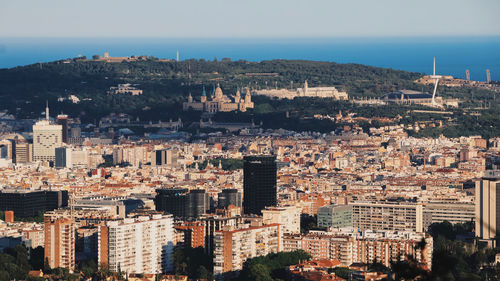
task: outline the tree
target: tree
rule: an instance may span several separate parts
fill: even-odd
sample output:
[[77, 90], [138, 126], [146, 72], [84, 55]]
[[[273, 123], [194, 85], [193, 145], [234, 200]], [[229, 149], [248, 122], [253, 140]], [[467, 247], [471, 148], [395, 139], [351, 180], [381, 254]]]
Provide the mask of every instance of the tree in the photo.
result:
[[268, 267], [262, 264], [254, 264], [256, 265], [251, 265], [249, 269], [249, 274], [247, 279], [245, 280], [265, 281], [273, 281], [273, 279], [270, 274], [270, 271]]

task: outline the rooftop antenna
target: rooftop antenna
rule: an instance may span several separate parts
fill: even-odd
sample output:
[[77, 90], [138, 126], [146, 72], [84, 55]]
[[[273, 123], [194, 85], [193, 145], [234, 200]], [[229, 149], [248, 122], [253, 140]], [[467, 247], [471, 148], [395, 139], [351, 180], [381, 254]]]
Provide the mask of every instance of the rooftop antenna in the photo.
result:
[[46, 120], [49, 121], [49, 111], [48, 100], [46, 100], [46, 110], [45, 114], [46, 116]]
[[435, 62], [435, 58], [434, 56], [433, 67], [433, 74], [431, 77], [433, 80], [434, 78], [434, 89], [432, 97], [432, 105], [433, 107], [437, 107], [438, 105], [435, 100], [435, 97], [439, 80], [439, 79], [443, 77], [440, 75], [436, 75], [436, 67]]
[[70, 198], [69, 198], [70, 200], [70, 216], [71, 220], [74, 220], [74, 188], [73, 190], [70, 186], [70, 196], [69, 194]]

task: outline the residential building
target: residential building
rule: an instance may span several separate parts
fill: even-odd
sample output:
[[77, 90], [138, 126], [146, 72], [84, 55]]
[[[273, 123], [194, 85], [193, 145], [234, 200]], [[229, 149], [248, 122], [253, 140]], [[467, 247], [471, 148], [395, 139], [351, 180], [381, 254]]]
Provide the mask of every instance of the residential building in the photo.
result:
[[72, 273], [74, 269], [75, 263], [75, 223], [73, 220], [66, 218], [52, 218], [45, 215], [44, 238], [45, 241], [44, 246], [44, 259], [48, 261], [49, 268], [58, 268], [60, 267], [69, 269]]
[[205, 225], [200, 221], [195, 221], [193, 222], [187, 221], [179, 224], [175, 226], [175, 229], [183, 234], [183, 243], [185, 247], [196, 248], [201, 247], [205, 247]]
[[431, 224], [436, 223], [441, 223], [447, 221], [453, 224], [460, 223], [467, 223], [475, 221], [475, 206], [474, 202], [457, 202], [452, 201], [448, 202], [428, 202], [423, 205], [423, 225], [425, 232]]
[[214, 244], [215, 246], [214, 238], [216, 232], [231, 227], [235, 228], [245, 223], [245, 218], [239, 215], [237, 216], [231, 216], [225, 217], [227, 216], [211, 215], [204, 215], [201, 219], [205, 226], [205, 251], [210, 254], [212, 254], [214, 250]]
[[113, 221], [107, 221], [105, 225], [99, 226], [98, 235], [98, 265], [108, 265], [110, 270], [115, 272], [140, 273], [156, 274], [172, 271], [173, 267], [173, 262], [172, 258], [174, 243], [173, 219], [171, 215], [152, 214], [151, 216], [141, 216]]
[[300, 233], [300, 219], [301, 211], [299, 207], [293, 206], [286, 206], [282, 207], [267, 207], [262, 211], [263, 217], [263, 224], [280, 224], [281, 233], [292, 233], [290, 234]]
[[405, 202], [401, 203], [397, 202], [390, 202], [384, 201], [382, 202], [354, 202], [349, 204], [353, 209], [353, 226], [362, 230], [381, 230], [404, 231], [423, 232], [423, 208], [421, 203], [415, 203]]
[[[424, 264], [430, 269], [432, 265], [432, 260], [433, 242], [431, 237], [423, 233], [407, 232], [381, 231], [349, 232], [327, 232], [317, 231], [302, 235], [300, 234], [283, 236], [283, 251], [293, 251], [301, 249], [311, 254], [314, 259], [335, 259], [340, 261], [343, 266], [348, 266], [354, 263], [368, 263], [378, 262], [390, 267], [391, 262], [405, 260], [409, 254], [418, 261]], [[426, 242], [423, 248], [420, 246], [423, 239]]]
[[281, 250], [279, 242], [281, 239], [281, 234], [279, 228], [279, 224], [273, 224], [269, 225], [251, 226], [241, 227], [236, 229], [232, 229], [216, 231], [215, 236], [214, 265], [214, 276], [219, 280], [230, 278], [233, 276], [223, 275], [234, 273], [242, 269], [244, 263], [247, 259], [278, 252]]

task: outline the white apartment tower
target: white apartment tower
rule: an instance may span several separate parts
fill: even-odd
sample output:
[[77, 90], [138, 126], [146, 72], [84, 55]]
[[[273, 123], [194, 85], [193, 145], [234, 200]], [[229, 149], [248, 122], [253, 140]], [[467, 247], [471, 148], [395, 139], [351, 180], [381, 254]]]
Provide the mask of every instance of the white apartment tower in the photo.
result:
[[128, 218], [118, 221], [108, 221], [105, 226], [100, 226], [98, 232], [98, 265], [108, 265], [110, 270], [116, 272], [120, 271], [130, 273], [155, 274], [172, 271], [173, 267], [172, 257], [174, 244], [173, 219], [171, 215], [154, 214], [150, 216], [141, 216], [133, 218]]
[[38, 121], [33, 127], [33, 161], [55, 161], [55, 149], [62, 146], [62, 125], [56, 125], [51, 123], [49, 119], [49, 109], [47, 103], [46, 112], [46, 119]]

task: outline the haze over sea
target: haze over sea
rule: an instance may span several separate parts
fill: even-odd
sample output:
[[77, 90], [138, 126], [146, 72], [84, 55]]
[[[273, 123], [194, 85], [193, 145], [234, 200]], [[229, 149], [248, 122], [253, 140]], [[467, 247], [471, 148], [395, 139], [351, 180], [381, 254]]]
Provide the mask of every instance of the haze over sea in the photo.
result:
[[179, 50], [181, 60], [193, 58], [210, 60], [226, 58], [254, 61], [277, 59], [292, 59], [354, 63], [432, 74], [432, 57], [436, 57], [437, 73], [443, 75], [451, 75], [458, 78], [465, 78], [465, 69], [470, 70], [472, 80], [486, 81], [486, 69], [490, 69], [492, 80], [500, 81], [500, 37], [457, 37], [451, 38], [423, 37], [421, 38], [335, 38], [267, 39], [166, 39], [144, 38], [69, 38], [0, 38], [0, 68], [7, 68], [74, 57], [80, 54], [89, 58], [96, 54], [103, 55], [107, 50], [111, 56], [122, 56], [143, 55], [175, 59], [177, 50]]

